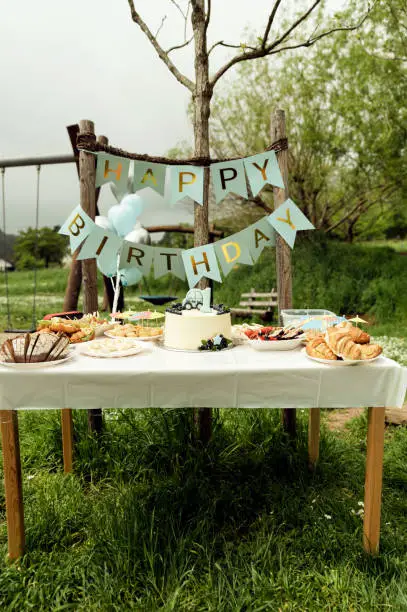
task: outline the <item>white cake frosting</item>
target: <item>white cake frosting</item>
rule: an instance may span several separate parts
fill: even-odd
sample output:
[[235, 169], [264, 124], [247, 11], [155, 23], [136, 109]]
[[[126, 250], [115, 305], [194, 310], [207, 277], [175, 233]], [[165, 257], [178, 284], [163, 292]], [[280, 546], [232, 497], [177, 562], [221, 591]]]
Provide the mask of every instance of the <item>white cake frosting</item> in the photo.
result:
[[181, 315], [166, 311], [165, 316], [164, 345], [170, 348], [189, 350], [197, 350], [201, 344], [201, 340], [206, 340], [220, 334], [229, 339], [231, 338], [231, 319], [230, 312], [219, 314], [215, 309], [207, 313], [203, 313], [198, 310], [193, 309], [181, 311]]

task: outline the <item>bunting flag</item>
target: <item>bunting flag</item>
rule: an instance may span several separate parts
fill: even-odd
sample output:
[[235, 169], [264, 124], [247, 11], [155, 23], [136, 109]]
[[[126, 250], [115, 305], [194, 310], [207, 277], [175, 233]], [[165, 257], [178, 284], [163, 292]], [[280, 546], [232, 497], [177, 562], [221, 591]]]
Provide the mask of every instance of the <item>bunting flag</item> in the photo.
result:
[[244, 164], [242, 160], [232, 160], [234, 161], [216, 163], [211, 165], [212, 184], [214, 188], [216, 203], [219, 203], [228, 193], [232, 192], [247, 199], [248, 195], [247, 190], [246, 179], [244, 169]]
[[216, 254], [224, 275], [227, 276], [232, 269], [238, 264], [242, 264], [253, 265], [253, 261], [250, 253], [247, 236], [246, 236], [244, 231], [234, 234], [229, 237], [216, 242], [214, 246]]
[[256, 196], [267, 183], [284, 189], [284, 183], [279, 168], [276, 155], [274, 151], [269, 151], [267, 152], [252, 156], [244, 159], [244, 164], [253, 196]]
[[117, 188], [117, 190], [121, 195], [127, 192], [127, 181], [129, 172], [130, 160], [125, 158], [118, 157], [103, 153], [98, 153], [97, 157], [96, 176], [96, 188], [106, 183], [113, 182]]
[[156, 247], [154, 250], [154, 275], [156, 279], [168, 273], [170, 273], [184, 281], [186, 276], [182, 258], [182, 250], [180, 249], [161, 247]]
[[307, 230], [316, 229], [313, 225], [289, 197], [285, 202], [276, 209], [267, 219], [268, 223], [275, 228], [277, 232], [281, 235], [290, 247], [293, 248], [295, 241], [297, 230]]
[[212, 279], [219, 282], [222, 282], [213, 244], [208, 244], [203, 246], [193, 248], [182, 252], [182, 257], [189, 286], [191, 288], [195, 287], [199, 280], [204, 277]]
[[69, 236], [71, 252], [74, 252], [79, 245], [85, 240], [94, 228], [95, 224], [91, 218], [83, 210], [79, 204], [71, 213], [58, 232], [60, 234]]
[[133, 190], [135, 192], [144, 188], [149, 187], [164, 197], [166, 169], [166, 166], [162, 164], [153, 163], [141, 161], [134, 161], [134, 169]]
[[171, 166], [170, 171], [171, 203], [172, 206], [180, 200], [187, 196], [191, 198], [200, 205], [203, 205], [203, 190], [204, 168], [202, 167], [191, 165], [180, 165], [178, 166]]
[[155, 247], [153, 247], [143, 244], [138, 244], [124, 240], [122, 246], [119, 266], [121, 270], [135, 267], [139, 269], [142, 275], [146, 276], [149, 274], [153, 260]]
[[268, 246], [275, 246], [275, 229], [268, 223], [267, 217], [264, 217], [239, 233], [243, 234], [254, 262], [256, 262], [260, 256], [264, 248]]
[[82, 260], [97, 257], [98, 261], [98, 267], [105, 276], [111, 277], [116, 275], [117, 269], [117, 256], [122, 246], [123, 242], [119, 236], [111, 231], [107, 230], [95, 225], [91, 232], [84, 243], [77, 257], [78, 260]]
[[[315, 229], [311, 223], [291, 199], [287, 199], [274, 213], [259, 220], [245, 229], [217, 242], [185, 250], [142, 244], [121, 238], [119, 233], [100, 226], [101, 216], [98, 225], [77, 205], [58, 232], [69, 236], [72, 253], [80, 246], [79, 260], [96, 258], [98, 267], [105, 276], [116, 276], [118, 268], [123, 284], [129, 285], [138, 282], [142, 275], [147, 276], [153, 265], [155, 278], [159, 278], [165, 274], [170, 273], [182, 280], [186, 278], [191, 289], [204, 277], [222, 282], [220, 268], [226, 277], [237, 264], [251, 265], [256, 262], [265, 247], [276, 246], [276, 230], [292, 248], [298, 230]], [[129, 218], [129, 239], [131, 236], [131, 226], [134, 221]], [[124, 222], [122, 233], [128, 230]]]

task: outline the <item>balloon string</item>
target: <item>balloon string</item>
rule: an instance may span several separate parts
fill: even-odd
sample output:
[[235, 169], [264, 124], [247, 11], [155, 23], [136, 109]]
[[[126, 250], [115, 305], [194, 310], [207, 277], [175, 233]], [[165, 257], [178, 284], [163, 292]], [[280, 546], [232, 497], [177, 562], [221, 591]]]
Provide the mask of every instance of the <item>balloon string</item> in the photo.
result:
[[119, 271], [120, 263], [120, 252], [117, 257], [116, 283], [113, 303], [112, 314], [113, 314], [117, 312], [117, 308], [120, 291], [120, 275]]

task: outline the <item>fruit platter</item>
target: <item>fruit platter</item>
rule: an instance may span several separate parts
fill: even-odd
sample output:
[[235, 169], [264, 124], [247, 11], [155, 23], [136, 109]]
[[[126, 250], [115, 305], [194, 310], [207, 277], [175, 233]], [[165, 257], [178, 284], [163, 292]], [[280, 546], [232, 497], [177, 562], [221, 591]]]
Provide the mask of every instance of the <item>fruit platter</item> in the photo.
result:
[[296, 348], [302, 344], [304, 333], [299, 327], [288, 326], [284, 328], [280, 327], [264, 326], [257, 329], [249, 329], [244, 332], [248, 339], [248, 344], [256, 350], [267, 351], [272, 351], [291, 350]]

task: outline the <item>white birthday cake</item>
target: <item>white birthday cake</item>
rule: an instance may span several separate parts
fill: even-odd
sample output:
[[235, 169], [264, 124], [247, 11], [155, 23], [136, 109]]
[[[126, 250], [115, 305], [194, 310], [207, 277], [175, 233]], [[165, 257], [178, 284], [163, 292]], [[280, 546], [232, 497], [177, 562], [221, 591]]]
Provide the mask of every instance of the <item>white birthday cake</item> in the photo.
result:
[[181, 304], [177, 304], [171, 308], [167, 309], [165, 315], [164, 345], [168, 348], [184, 350], [197, 350], [202, 344], [202, 340], [208, 340], [217, 337], [231, 338], [231, 318], [230, 311], [221, 306], [210, 306], [210, 289], [203, 290], [193, 289], [188, 292], [186, 297]]

